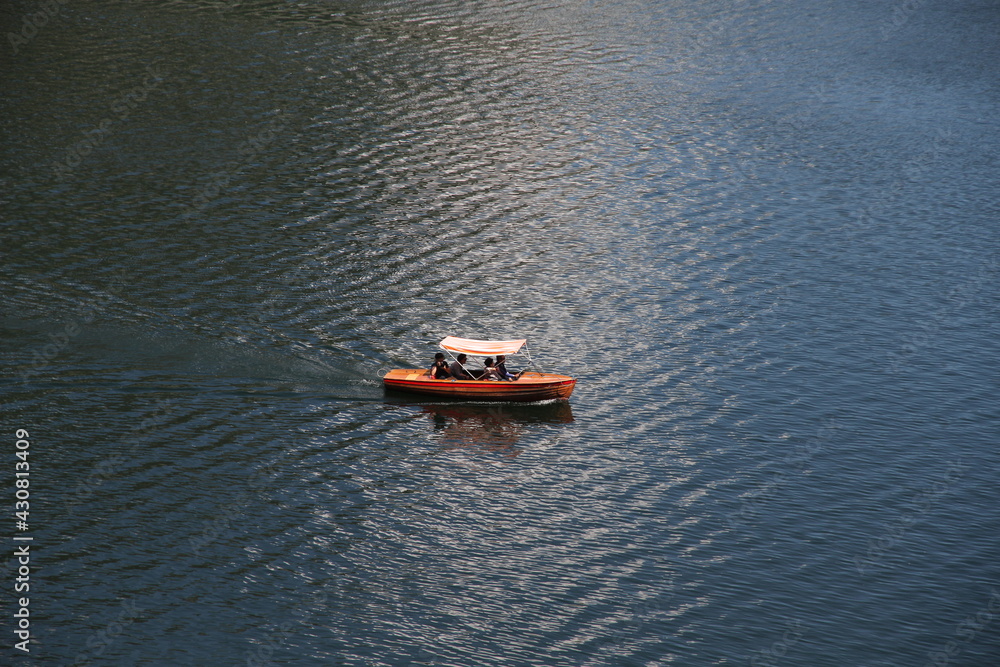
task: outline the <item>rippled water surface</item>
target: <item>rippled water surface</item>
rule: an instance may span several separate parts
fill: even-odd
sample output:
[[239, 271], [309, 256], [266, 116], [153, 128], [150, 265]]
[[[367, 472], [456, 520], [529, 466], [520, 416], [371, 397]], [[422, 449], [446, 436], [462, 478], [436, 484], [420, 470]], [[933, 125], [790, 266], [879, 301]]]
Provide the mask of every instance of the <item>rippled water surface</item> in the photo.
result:
[[[9, 2], [1, 11], [0, 186], [5, 522], [3, 651], [23, 664], [228, 665], [993, 665], [1000, 664], [1000, 546], [997, 286], [1000, 12], [994, 2], [709, 1], [631, 2], [80, 2]], [[571, 401], [533, 405], [445, 403], [383, 393], [379, 369], [428, 365], [441, 337], [526, 338], [540, 367], [579, 378]], [[29, 653], [15, 647], [15, 556], [31, 536]], [[16, 428], [30, 433], [30, 522], [14, 523]]]

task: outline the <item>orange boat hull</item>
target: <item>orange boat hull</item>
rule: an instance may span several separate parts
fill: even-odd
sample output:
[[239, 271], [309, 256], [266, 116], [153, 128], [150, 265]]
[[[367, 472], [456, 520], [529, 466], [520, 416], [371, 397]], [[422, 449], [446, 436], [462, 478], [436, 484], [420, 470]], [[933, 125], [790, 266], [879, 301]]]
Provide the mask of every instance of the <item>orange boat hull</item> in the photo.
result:
[[383, 378], [384, 385], [387, 389], [440, 397], [468, 400], [497, 401], [517, 401], [521, 402], [560, 399], [568, 399], [574, 388], [576, 380], [572, 377], [550, 373], [527, 372], [517, 381], [432, 379], [427, 375], [425, 369], [396, 369], [388, 372]]

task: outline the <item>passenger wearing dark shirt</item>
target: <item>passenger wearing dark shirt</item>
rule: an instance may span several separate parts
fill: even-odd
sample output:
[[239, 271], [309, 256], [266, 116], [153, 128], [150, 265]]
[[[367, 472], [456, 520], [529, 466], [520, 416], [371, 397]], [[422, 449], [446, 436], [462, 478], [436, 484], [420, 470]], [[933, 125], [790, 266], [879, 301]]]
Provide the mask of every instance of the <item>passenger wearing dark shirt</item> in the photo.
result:
[[505, 380], [515, 380], [520, 377], [520, 373], [516, 376], [512, 374], [506, 369], [505, 362], [505, 355], [498, 355], [496, 360], [495, 369], [501, 378]]
[[446, 379], [452, 376], [452, 374], [445, 359], [445, 355], [440, 352], [436, 353], [434, 362], [428, 371], [428, 374], [434, 379]]

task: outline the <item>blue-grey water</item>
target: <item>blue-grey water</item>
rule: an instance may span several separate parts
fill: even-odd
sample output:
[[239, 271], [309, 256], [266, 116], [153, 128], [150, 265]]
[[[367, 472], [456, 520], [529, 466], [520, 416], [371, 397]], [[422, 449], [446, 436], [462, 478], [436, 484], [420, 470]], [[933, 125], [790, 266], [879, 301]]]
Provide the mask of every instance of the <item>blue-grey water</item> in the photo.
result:
[[[1000, 5], [990, 0], [770, 0], [378, 2], [184, 0], [143, 2], [11, 1], [0, 10], [0, 167], [2, 378], [3, 663], [28, 665], [661, 666], [669, 665], [990, 666], [1000, 665], [999, 318]], [[383, 393], [379, 369], [428, 365], [442, 336], [526, 339], [539, 366], [579, 378], [571, 401], [536, 405], [442, 403]], [[17, 592], [18, 549], [30, 544], [29, 592]], [[30, 480], [27, 522], [15, 518], [17, 479]], [[18, 636], [20, 608], [30, 610], [27, 645]], [[28, 453], [18, 458], [17, 429], [28, 432]]]

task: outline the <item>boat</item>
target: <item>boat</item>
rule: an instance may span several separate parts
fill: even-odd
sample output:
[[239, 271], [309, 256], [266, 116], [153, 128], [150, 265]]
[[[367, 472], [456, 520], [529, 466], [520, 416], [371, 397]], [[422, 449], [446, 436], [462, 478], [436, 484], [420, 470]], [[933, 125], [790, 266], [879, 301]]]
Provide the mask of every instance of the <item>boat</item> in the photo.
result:
[[[523, 370], [515, 380], [461, 380], [453, 378], [433, 379], [426, 368], [387, 370], [382, 377], [385, 389], [445, 398], [478, 401], [509, 401], [524, 402], [550, 400], [564, 400], [570, 398], [577, 380], [569, 376], [537, 370]], [[447, 354], [456, 353], [479, 357], [520, 354], [526, 357], [530, 365], [534, 367], [527, 350], [526, 339], [499, 341], [476, 340], [448, 336], [438, 343]], [[468, 369], [472, 375], [476, 375], [476, 370]]]

